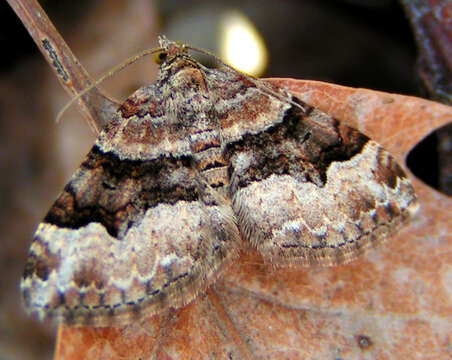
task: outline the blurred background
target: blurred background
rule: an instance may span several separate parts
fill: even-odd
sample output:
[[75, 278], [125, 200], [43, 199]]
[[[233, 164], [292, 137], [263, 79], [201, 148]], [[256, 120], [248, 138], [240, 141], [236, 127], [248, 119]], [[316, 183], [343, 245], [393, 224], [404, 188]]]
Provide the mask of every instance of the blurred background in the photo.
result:
[[[157, 34], [166, 34], [171, 40], [182, 40], [192, 45], [213, 51], [226, 61], [256, 76], [314, 79], [355, 87], [360, 87], [411, 95], [420, 95], [415, 71], [416, 49], [410, 26], [399, 3], [391, 0], [304, 0], [180, 1], [122, 0], [94, 1], [41, 0], [40, 3], [83, 65], [94, 78], [126, 58], [142, 50], [156, 45]], [[34, 359], [51, 358], [54, 346], [55, 328], [47, 324], [41, 324], [25, 315], [20, 305], [18, 284], [33, 233], [49, 207], [94, 142], [95, 135], [77, 111], [68, 111], [60, 124], [55, 124], [55, 116], [69, 99], [23, 26], [6, 2], [2, 2], [0, 33], [2, 48], [0, 63], [0, 216], [1, 233], [0, 246], [0, 359]], [[150, 57], [117, 74], [102, 85], [114, 97], [123, 100], [137, 88], [153, 81], [157, 69]]]

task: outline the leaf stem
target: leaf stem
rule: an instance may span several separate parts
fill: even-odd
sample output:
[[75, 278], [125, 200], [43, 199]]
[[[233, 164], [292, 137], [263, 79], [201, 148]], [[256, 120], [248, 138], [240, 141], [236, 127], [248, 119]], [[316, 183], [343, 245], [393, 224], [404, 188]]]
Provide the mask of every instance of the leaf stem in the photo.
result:
[[[71, 97], [75, 96], [86, 88], [93, 82], [87, 71], [83, 67], [52, 23], [42, 8], [36, 0], [6, 0], [25, 26], [43, 55], [53, 70], [62, 86]], [[92, 90], [78, 99], [77, 103], [77, 107], [93, 129], [98, 133], [108, 122], [117, 107], [117, 103], [104, 94], [95, 86]]]

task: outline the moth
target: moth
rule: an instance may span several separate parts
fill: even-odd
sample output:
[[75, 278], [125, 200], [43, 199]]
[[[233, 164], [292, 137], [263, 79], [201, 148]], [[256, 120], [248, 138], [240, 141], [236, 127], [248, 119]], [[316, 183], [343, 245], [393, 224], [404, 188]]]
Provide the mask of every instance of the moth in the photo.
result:
[[139, 315], [150, 315], [185, 306], [216, 280], [222, 269], [236, 257], [241, 243], [246, 241], [259, 251], [267, 263], [332, 266], [349, 262], [393, 233], [414, 214], [417, 206], [416, 196], [407, 176], [391, 155], [378, 144], [359, 132], [289, 94], [285, 89], [241, 73], [227, 66], [214, 69], [204, 67], [188, 54], [187, 47], [161, 37], [158, 58], [160, 69], [156, 82], [139, 89], [126, 100], [100, 134], [91, 150], [38, 227], [31, 245], [21, 284], [22, 297], [26, 307], [42, 319], [51, 318], [71, 324], [91, 324], [97, 326], [126, 322]]

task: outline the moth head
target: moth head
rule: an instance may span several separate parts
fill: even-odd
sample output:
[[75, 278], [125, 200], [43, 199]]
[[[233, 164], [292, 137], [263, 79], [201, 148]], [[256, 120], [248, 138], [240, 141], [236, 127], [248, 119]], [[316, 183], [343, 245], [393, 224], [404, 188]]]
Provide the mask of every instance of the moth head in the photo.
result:
[[168, 53], [167, 52], [162, 50], [162, 51], [155, 53], [153, 56], [155, 63], [159, 65], [163, 63], [167, 58], [168, 57]]
[[154, 61], [159, 65], [161, 64], [170, 58], [179, 56], [188, 53], [188, 49], [186, 44], [180, 41], [176, 42], [168, 40], [166, 37], [160, 35], [159, 40], [161, 51], [157, 51], [154, 55]]

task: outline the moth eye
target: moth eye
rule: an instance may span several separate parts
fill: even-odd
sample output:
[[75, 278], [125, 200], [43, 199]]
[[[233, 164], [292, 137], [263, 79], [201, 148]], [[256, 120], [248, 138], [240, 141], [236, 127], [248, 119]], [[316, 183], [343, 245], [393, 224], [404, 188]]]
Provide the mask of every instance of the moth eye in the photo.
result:
[[167, 57], [167, 52], [162, 51], [155, 54], [154, 55], [154, 60], [157, 64], [161, 64]]

